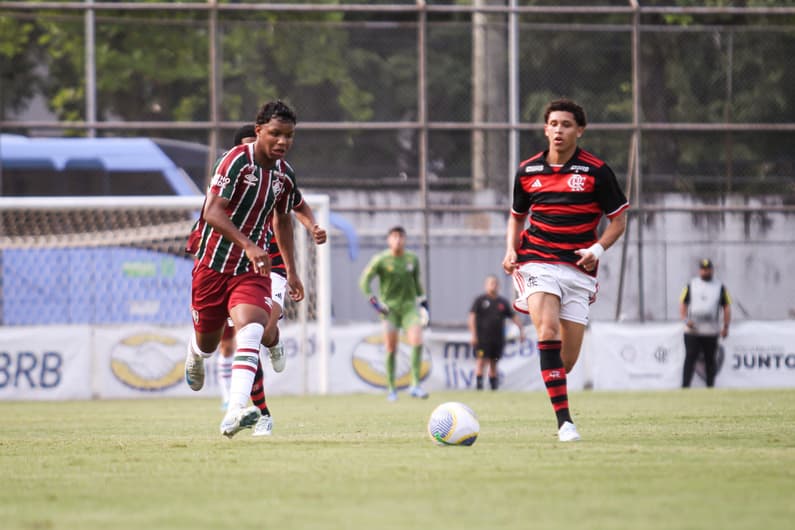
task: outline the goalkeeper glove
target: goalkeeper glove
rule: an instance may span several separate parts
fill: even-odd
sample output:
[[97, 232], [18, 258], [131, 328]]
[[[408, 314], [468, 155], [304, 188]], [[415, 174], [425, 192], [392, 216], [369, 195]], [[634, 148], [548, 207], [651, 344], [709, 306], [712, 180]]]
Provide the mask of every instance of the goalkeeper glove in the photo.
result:
[[370, 296], [369, 301], [373, 308], [379, 313], [385, 316], [389, 313], [389, 309], [375, 296]]
[[429, 308], [427, 299], [425, 296], [417, 297], [417, 301], [419, 305], [419, 312], [421, 324], [422, 327], [427, 327], [429, 323], [430, 319]]

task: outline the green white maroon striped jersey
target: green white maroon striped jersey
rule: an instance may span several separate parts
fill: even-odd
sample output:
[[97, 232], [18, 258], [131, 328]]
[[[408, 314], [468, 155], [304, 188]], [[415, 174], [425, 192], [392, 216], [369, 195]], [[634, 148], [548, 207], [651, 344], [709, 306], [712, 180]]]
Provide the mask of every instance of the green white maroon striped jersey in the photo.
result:
[[[295, 202], [296, 185], [294, 170], [286, 161], [279, 159], [272, 170], [263, 169], [254, 159], [254, 142], [234, 147], [219, 158], [214, 167], [214, 173], [208, 192], [229, 200], [226, 212], [233, 224], [250, 239], [263, 249], [268, 249], [268, 235], [274, 211], [288, 213]], [[221, 273], [236, 275], [252, 270], [250, 262], [242, 249], [216, 231], [202, 218], [195, 229], [200, 236], [196, 256], [198, 262]]]

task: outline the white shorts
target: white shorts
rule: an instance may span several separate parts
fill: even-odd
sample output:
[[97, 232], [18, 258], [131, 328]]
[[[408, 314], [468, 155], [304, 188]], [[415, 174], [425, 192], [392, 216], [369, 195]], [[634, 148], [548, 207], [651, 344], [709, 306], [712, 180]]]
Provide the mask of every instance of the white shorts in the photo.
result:
[[284, 299], [286, 290], [287, 282], [286, 278], [276, 273], [270, 273], [271, 285], [271, 297], [273, 302], [278, 304], [284, 310]]
[[517, 298], [513, 305], [515, 310], [527, 314], [528, 310], [527, 298], [532, 294], [538, 292], [543, 292], [555, 295], [560, 298], [560, 319], [587, 325], [589, 318], [589, 306], [598, 289], [597, 279], [571, 266], [564, 264], [529, 262], [524, 264], [513, 273], [513, 283], [517, 293]]

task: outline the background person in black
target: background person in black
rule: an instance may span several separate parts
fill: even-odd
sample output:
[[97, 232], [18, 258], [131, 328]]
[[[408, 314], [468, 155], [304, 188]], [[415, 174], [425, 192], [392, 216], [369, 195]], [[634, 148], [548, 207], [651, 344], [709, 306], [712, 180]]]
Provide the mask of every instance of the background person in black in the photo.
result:
[[490, 274], [485, 281], [485, 292], [477, 297], [472, 304], [468, 318], [468, 325], [471, 335], [471, 343], [476, 356], [476, 390], [483, 390], [483, 371], [486, 358], [489, 362], [489, 368], [488, 372], [490, 388], [495, 391], [498, 387], [498, 378], [497, 365], [503, 353], [505, 340], [504, 323], [506, 319], [511, 319], [519, 329], [520, 342], [524, 340], [524, 330], [519, 316], [512, 310], [510, 302], [498, 295], [498, 280], [496, 276]]

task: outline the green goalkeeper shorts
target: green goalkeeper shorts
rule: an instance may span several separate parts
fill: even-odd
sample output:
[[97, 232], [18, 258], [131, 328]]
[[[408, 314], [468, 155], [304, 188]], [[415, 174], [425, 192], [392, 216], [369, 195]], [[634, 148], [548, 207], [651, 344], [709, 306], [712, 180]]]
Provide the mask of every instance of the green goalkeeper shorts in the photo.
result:
[[389, 307], [389, 313], [381, 318], [393, 329], [400, 329], [407, 330], [413, 326], [421, 326], [422, 323], [418, 308], [413, 304], [397, 308]]

